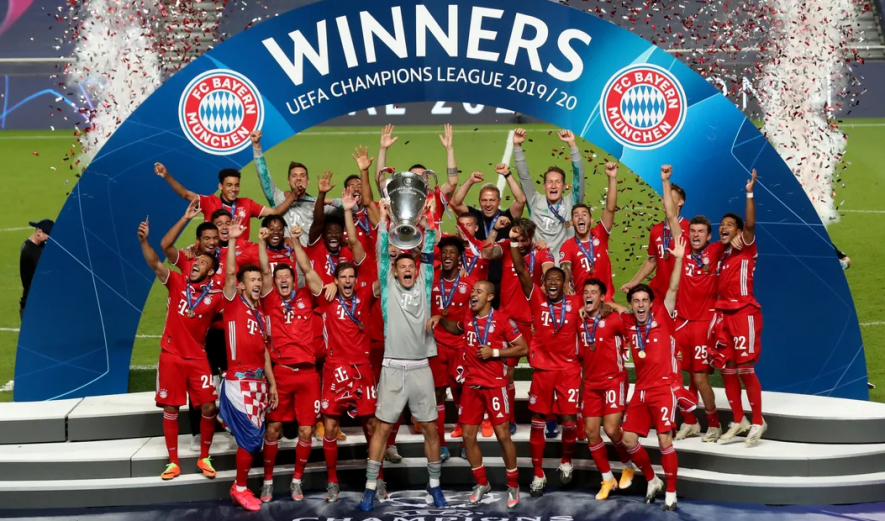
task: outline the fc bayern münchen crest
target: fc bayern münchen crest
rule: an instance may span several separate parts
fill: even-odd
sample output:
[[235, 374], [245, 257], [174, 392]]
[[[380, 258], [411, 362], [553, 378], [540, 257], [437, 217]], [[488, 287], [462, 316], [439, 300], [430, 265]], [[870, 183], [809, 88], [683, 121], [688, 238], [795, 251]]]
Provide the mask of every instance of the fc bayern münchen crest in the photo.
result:
[[216, 69], [204, 72], [193, 79], [183, 91], [180, 99], [178, 112], [180, 124], [184, 134], [191, 143], [200, 150], [213, 155], [227, 155], [237, 153], [251, 146], [250, 135], [253, 130], [260, 129], [263, 123], [264, 110], [262, 97], [252, 82], [244, 76], [232, 70]]
[[683, 126], [687, 110], [687, 102], [685, 92], [675, 75], [669, 71], [658, 66], [649, 64], [635, 64], [622, 69], [613, 75], [603, 89], [600, 104], [601, 120], [608, 133], [617, 141], [626, 147], [636, 149], [652, 149], [665, 145], [677, 135]]

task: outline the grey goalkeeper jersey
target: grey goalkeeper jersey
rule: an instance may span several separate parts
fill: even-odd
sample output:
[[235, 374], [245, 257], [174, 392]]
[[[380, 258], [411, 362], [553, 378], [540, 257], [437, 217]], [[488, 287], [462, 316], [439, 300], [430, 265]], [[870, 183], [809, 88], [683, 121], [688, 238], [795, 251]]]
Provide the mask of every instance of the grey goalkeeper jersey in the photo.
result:
[[388, 235], [386, 226], [379, 226], [379, 235], [376, 245], [380, 281], [385, 343], [384, 358], [407, 360], [423, 360], [437, 355], [437, 347], [433, 334], [425, 331], [427, 321], [430, 317], [431, 290], [433, 283], [433, 250], [435, 242], [435, 230], [426, 231], [424, 250], [415, 284], [409, 289], [404, 289], [395, 278], [391, 268], [388, 246]]

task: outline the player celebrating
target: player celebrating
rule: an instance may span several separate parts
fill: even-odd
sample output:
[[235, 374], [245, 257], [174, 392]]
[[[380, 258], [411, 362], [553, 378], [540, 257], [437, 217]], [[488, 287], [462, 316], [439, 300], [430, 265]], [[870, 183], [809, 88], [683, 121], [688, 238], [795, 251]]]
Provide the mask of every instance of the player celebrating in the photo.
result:
[[[581, 294], [585, 281], [592, 277], [602, 280], [608, 288], [613, 288], [611, 263], [608, 252], [608, 243], [614, 221], [615, 212], [617, 208], [617, 165], [610, 161], [605, 167], [608, 183], [605, 208], [600, 221], [594, 226], [589, 207], [581, 203], [574, 205], [571, 214], [575, 236], [565, 241], [560, 250], [559, 258], [560, 266], [566, 274], [567, 285], [566, 294]], [[605, 294], [608, 301], [613, 301], [613, 295]]]
[[[431, 295], [432, 301], [431, 316], [442, 316], [458, 324], [464, 316], [469, 297], [470, 284], [462, 278], [461, 258], [465, 250], [463, 243], [460, 239], [450, 236], [444, 238], [439, 242], [440, 264], [434, 271], [434, 281]], [[436, 389], [436, 400], [438, 415], [436, 423], [438, 434], [440, 438], [441, 462], [448, 460], [450, 455], [445, 440], [445, 412], [446, 390], [450, 386], [456, 406], [460, 403], [460, 397], [464, 376], [463, 352], [464, 348], [464, 339], [460, 333], [452, 334], [443, 328], [438, 328], [433, 331], [437, 346], [437, 356], [429, 359]]]
[[428, 463], [429, 481], [428, 490], [437, 508], [446, 507], [446, 501], [440, 486], [441, 466], [438, 434], [435, 425], [437, 415], [433, 379], [428, 360], [437, 354], [436, 344], [432, 334], [427, 327], [430, 315], [435, 229], [426, 229], [426, 218], [422, 220], [426, 230], [420, 272], [413, 257], [401, 253], [395, 260], [392, 274], [389, 255], [387, 225], [388, 203], [384, 200], [381, 205], [381, 217], [376, 255], [378, 260], [385, 329], [385, 352], [381, 377], [379, 382], [376, 415], [378, 425], [369, 445], [366, 489], [359, 508], [364, 511], [373, 510], [381, 462], [388, 435], [407, 404], [412, 414], [422, 426]]
[[[589, 278], [583, 285], [584, 318], [577, 329], [583, 363], [583, 389], [581, 406], [586, 436], [592, 458], [602, 475], [602, 486], [595, 499], [604, 500], [609, 496], [610, 492], [619, 488], [626, 489], [631, 485], [634, 471], [622, 439], [620, 427], [627, 396], [627, 376], [624, 364], [623, 340], [627, 333], [618, 313], [608, 314], [602, 303], [607, 299], [608, 286], [599, 279]], [[608, 461], [606, 449], [600, 435], [601, 426], [617, 450], [624, 467], [620, 483], [615, 480]]]
[[520, 182], [527, 198], [531, 220], [537, 224], [539, 237], [547, 243], [555, 258], [559, 258], [560, 248], [567, 238], [574, 235], [569, 228], [568, 216], [572, 214], [572, 208], [583, 201], [584, 193], [584, 168], [581, 153], [577, 147], [574, 135], [569, 130], [563, 130], [558, 133], [559, 139], [569, 146], [574, 175], [572, 186], [573, 192], [571, 199], [565, 199], [566, 179], [565, 171], [557, 167], [550, 167], [544, 175], [544, 194], [538, 193], [534, 187], [534, 181], [530, 174], [522, 146], [526, 139], [526, 131], [518, 128], [513, 135], [514, 155]]
[[[307, 288], [297, 289], [297, 278], [290, 262], [278, 262], [274, 268], [269, 256], [269, 244], [275, 234], [282, 238], [282, 232], [262, 227], [259, 234], [259, 256], [262, 273], [262, 305], [270, 321], [271, 346], [269, 351], [278, 393], [278, 407], [266, 413], [267, 425], [264, 446], [264, 481], [260, 496], [261, 502], [270, 502], [273, 496], [273, 473], [283, 422], [298, 421], [298, 441], [296, 447], [295, 468], [290, 490], [293, 500], [302, 501], [301, 481], [311, 450], [311, 429], [319, 415], [320, 401], [320, 380], [316, 368], [315, 336], [312, 327], [314, 300], [323, 290], [322, 282], [317, 273], [313, 271], [300, 243], [301, 228], [295, 228], [291, 233], [298, 264], [304, 274]], [[280, 224], [274, 220], [267, 224]]]
[[163, 164], [155, 163], [155, 173], [167, 181], [177, 195], [190, 202], [198, 199], [200, 208], [208, 222], [213, 212], [219, 209], [227, 210], [232, 218], [240, 217], [244, 221], [245, 230], [244, 234], [247, 240], [250, 232], [249, 223], [250, 218], [261, 218], [271, 215], [279, 215], [284, 213], [295, 200], [295, 196], [292, 192], [277, 208], [269, 208], [259, 205], [249, 198], [239, 198], [241, 174], [237, 169], [223, 169], [218, 173], [220, 195], [199, 195], [183, 187], [178, 181], [174, 179]]
[[459, 421], [463, 426], [463, 435], [467, 458], [477, 483], [470, 496], [470, 503], [476, 506], [491, 489], [482, 460], [482, 455], [477, 442], [477, 432], [484, 415], [488, 413], [501, 449], [506, 472], [508, 491], [507, 506], [510, 510], [519, 504], [518, 473], [515, 448], [507, 425], [513, 404], [508, 397], [505, 358], [520, 358], [527, 353], [528, 347], [516, 324], [502, 311], [494, 311], [492, 307], [494, 285], [488, 281], [479, 281], [473, 286], [469, 302], [471, 313], [465, 313], [458, 322], [450, 316], [435, 315], [431, 319], [430, 328], [438, 324], [450, 335], [466, 335], [467, 346], [461, 353], [466, 373], [460, 408]]
[[[262, 503], [247, 487], [247, 478], [252, 462], [252, 454], [260, 450], [263, 442], [265, 427], [264, 423], [265, 411], [276, 407], [278, 398], [268, 345], [270, 338], [270, 325], [260, 300], [273, 290], [262, 286], [262, 269], [254, 265], [246, 265], [236, 269], [236, 240], [245, 233], [246, 228], [239, 217], [231, 225], [228, 233], [230, 241], [226, 258], [223, 314], [228, 336], [228, 358], [226, 375], [221, 387], [220, 415], [233, 434], [238, 446], [236, 457], [236, 479], [230, 491], [233, 502], [250, 511], [259, 511]], [[263, 296], [262, 289], [269, 291]]]
[[576, 418], [581, 376], [581, 368], [576, 355], [576, 339], [580, 297], [564, 295], [565, 274], [560, 268], [550, 268], [543, 276], [542, 288], [533, 279], [532, 274], [522, 260], [520, 239], [525, 236], [520, 227], [523, 220], [519, 224], [511, 228], [509, 254], [525, 297], [529, 302], [534, 330], [530, 345], [529, 360], [534, 371], [530, 389], [529, 410], [533, 413], [530, 440], [530, 448], [534, 474], [530, 492], [533, 497], [541, 497], [547, 480], [542, 467], [545, 441], [544, 432], [546, 419], [552, 412], [557, 414], [563, 429], [561, 464], [559, 470], [561, 484], [571, 483], [573, 475], [571, 462], [576, 440]]
[[137, 230], [145, 261], [168, 290], [167, 315], [161, 345], [157, 376], [156, 404], [164, 410], [163, 431], [170, 462], [160, 477], [167, 481], [180, 475], [178, 448], [178, 415], [180, 406], [185, 405], [189, 396], [193, 406], [201, 410], [200, 432], [202, 440], [197, 468], [207, 477], [214, 478], [216, 473], [208, 456], [214, 434], [216, 412], [216, 390], [211, 384], [212, 374], [204, 347], [205, 337], [213, 316], [222, 307], [218, 291], [213, 289], [211, 280], [218, 266], [217, 258], [203, 253], [196, 258], [191, 269], [184, 274], [170, 271], [160, 260], [156, 252], [148, 243], [149, 227], [148, 222], [142, 222]]
[[[501, 163], [495, 167], [496, 173], [505, 178], [513, 198], [513, 202], [509, 208], [502, 211], [500, 207], [501, 201], [501, 194], [496, 184], [490, 182], [481, 186], [478, 199], [479, 207], [470, 207], [463, 203], [471, 187], [484, 181], [484, 175], [480, 172], [474, 172], [465, 183], [460, 186], [452, 197], [450, 204], [458, 216], [472, 215], [479, 225], [480, 221], [483, 225], [474, 235], [478, 240], [485, 241], [496, 227], [497, 221], [502, 218], [513, 221], [521, 217], [526, 203], [526, 197], [517, 179], [512, 176], [509, 165]], [[501, 233], [507, 235], [509, 228], [502, 228]], [[497, 282], [500, 282], [500, 270], [498, 276]]]
[[[662, 303], [656, 300], [654, 293], [645, 283], [635, 286], [627, 293], [631, 313], [622, 313], [622, 318], [631, 341], [632, 355], [636, 368], [637, 380], [625, 415], [623, 441], [633, 462], [642, 472], [648, 483], [645, 503], [652, 503], [663, 488], [663, 483], [655, 474], [646, 451], [639, 443], [639, 438], [647, 436], [652, 425], [656, 431], [662, 457], [661, 462], [666, 478], [666, 497], [663, 511], [675, 510], [677, 504], [676, 487], [678, 460], [672, 441], [677, 399], [673, 389], [673, 380], [678, 377], [675, 355], [676, 344], [673, 336], [675, 328], [675, 305], [682, 272], [682, 260], [685, 254], [686, 243], [683, 236], [678, 235], [668, 253], [674, 260], [670, 284]], [[615, 304], [607, 304], [618, 309], [625, 309]]]
[[[733, 411], [734, 421], [718, 441], [727, 441], [749, 430], [745, 443], [757, 444], [767, 427], [762, 415], [762, 395], [761, 386], [754, 367], [761, 353], [762, 314], [760, 306], [753, 295], [753, 279], [758, 252], [755, 242], [755, 207], [753, 190], [757, 176], [755, 168], [746, 186], [747, 198], [745, 220], [734, 214], [726, 214], [721, 221], [719, 231], [722, 245], [727, 247], [718, 264], [719, 282], [719, 298], [716, 303], [717, 312], [714, 338], [720, 359], [725, 362], [725, 368], [721, 369], [727, 397]], [[742, 410], [740, 381], [743, 381], [752, 411], [752, 427], [748, 422]], [[731, 245], [736, 238], [743, 247], [739, 249]]]
[[285, 237], [285, 231], [286, 221], [280, 216], [276, 215], [272, 215], [262, 219], [262, 228], [267, 229], [268, 233], [265, 242], [265, 249], [268, 256], [269, 268], [272, 275], [275, 271], [277, 266], [286, 265], [290, 267], [292, 271], [297, 273], [295, 269], [296, 262], [293, 258], [294, 252], [291, 241]]

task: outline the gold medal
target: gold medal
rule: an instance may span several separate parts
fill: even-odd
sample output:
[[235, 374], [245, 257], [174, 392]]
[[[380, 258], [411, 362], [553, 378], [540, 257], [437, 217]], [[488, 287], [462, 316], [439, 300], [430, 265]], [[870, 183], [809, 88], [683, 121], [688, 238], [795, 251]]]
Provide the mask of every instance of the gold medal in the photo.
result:
[[365, 324], [361, 321], [359, 322], [358, 323], [358, 327], [360, 330], [364, 330], [365, 328]]
[[443, 309], [442, 311], [442, 315], [444, 316], [448, 316], [449, 312], [448, 313], [448, 309]]
[[193, 318], [195, 317], [195, 313], [192, 309], [188, 309], [186, 313], [187, 317], [189, 318]]
[[566, 221], [564, 224], [566, 228], [570, 228], [572, 226], [572, 222], [570, 221]]
[[646, 354], [645, 351], [641, 351], [638, 353], [638, 357], [641, 359], [645, 359], [646, 358]]
[[595, 351], [596, 349], [595, 342], [589, 344], [589, 348], [591, 351]]

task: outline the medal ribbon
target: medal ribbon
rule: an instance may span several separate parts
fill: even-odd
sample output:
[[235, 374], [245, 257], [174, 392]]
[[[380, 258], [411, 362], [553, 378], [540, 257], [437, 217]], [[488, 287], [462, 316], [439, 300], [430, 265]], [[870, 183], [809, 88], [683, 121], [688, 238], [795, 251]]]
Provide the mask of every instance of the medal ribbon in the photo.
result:
[[253, 311], [264, 341], [266, 344], [267, 340], [266, 325], [265, 320], [263, 314], [259, 311], [257, 307], [253, 308], [248, 302], [242, 294], [239, 295], [241, 299], [248, 309]]
[[208, 293], [211, 287], [211, 280], [208, 284], [204, 285], [202, 292], [196, 300], [192, 300], [193, 290], [191, 283], [186, 284], [186, 289], [185, 294], [189, 312], [190, 311], [193, 312], [195, 308], [203, 299]]
[[358, 325], [362, 322], [355, 316], [357, 303], [355, 296], [351, 298], [351, 308], [348, 307], [343, 298], [339, 294], [338, 298], [339, 304], [343, 309], [350, 320]]
[[445, 280], [440, 274], [440, 280], [439, 284], [440, 288], [442, 304], [442, 309], [447, 309], [450, 305], [460, 281], [460, 272], [455, 278], [453, 282], [451, 291], [450, 291], [447, 296], [445, 288]]
[[696, 255], [692, 252], [691, 255], [691, 259], [695, 262], [698, 269], [702, 269], [704, 265], [703, 260], [703, 253], [706, 249], [706, 246], [700, 253]]
[[471, 257], [469, 262], [466, 254], [462, 253], [462, 265], [469, 276], [471, 275], [476, 265], [479, 257], [475, 255]]
[[340, 252], [339, 254], [334, 256], [334, 258], [332, 254], [327, 254], [329, 264], [331, 268], [331, 273], [332, 271], [333, 275], [337, 267], [338, 262], [336, 259], [340, 259]]
[[550, 204], [549, 199], [547, 202], [548, 208], [551, 214], [553, 214], [556, 218], [561, 224], [565, 224], [566, 221], [565, 218], [560, 215], [559, 210], [562, 206], [562, 200], [559, 201], [555, 206]]
[[559, 323], [557, 321], [555, 311], [555, 303], [551, 302], [549, 298], [547, 299], [548, 303], [548, 307], [553, 324], [554, 332], [558, 332], [560, 328], [561, 329], [565, 322], [566, 314], [566, 305], [567, 303], [564, 295], [561, 300], [561, 307]]
[[533, 247], [529, 255], [529, 260], [527, 264], [528, 272], [529, 270], [530, 274], [534, 275], [535, 259], [535, 251]]
[[370, 224], [369, 220], [367, 216], [367, 210], [364, 208], [358, 212], [354, 214], [357, 218], [356, 224], [365, 231], [366, 235], [370, 233]]
[[231, 219], [235, 219], [236, 217], [237, 204], [237, 200], [235, 200], [228, 206], [230, 207], [230, 211]]
[[295, 293], [294, 295], [294, 291], [290, 296], [288, 300], [284, 299], [281, 296], [281, 300], [286, 310], [287, 315], [288, 314], [292, 313], [291, 303], [294, 299]]
[[727, 258], [732, 252], [732, 247], [729, 247], [720, 258], [717, 267], [715, 274], [717, 277], [720, 273], [724, 263]]
[[482, 335], [480, 332], [480, 328], [479, 328], [476, 316], [473, 317], [473, 325], [477, 339], [480, 345], [488, 345], [487, 343], [489, 334], [492, 324], [494, 309], [490, 309], [489, 313], [487, 317], [485, 327]]
[[636, 346], [640, 352], [644, 352], [647, 341], [650, 334], [651, 329], [651, 325], [654, 321], [653, 314], [650, 314], [648, 319], [646, 323], [644, 335], [641, 327], [637, 322], [636, 329], [637, 333], [636, 338], [638, 346]]
[[601, 309], [597, 314], [593, 321], [593, 326], [592, 331], [588, 329], [586, 321], [582, 323], [589, 344], [595, 344], [595, 336], [597, 329], [601, 316]]
[[497, 222], [501, 214], [500, 210], [498, 210], [495, 215], [490, 224], [482, 223], [486, 234], [487, 239], [491, 232], [495, 227]]
[[595, 264], [594, 248], [593, 243], [593, 239], [592, 234], [589, 241], [589, 251], [584, 246], [581, 240], [580, 241], [576, 235], [574, 239], [578, 247], [583, 254], [588, 260], [590, 264], [591, 270], [594, 270]]

